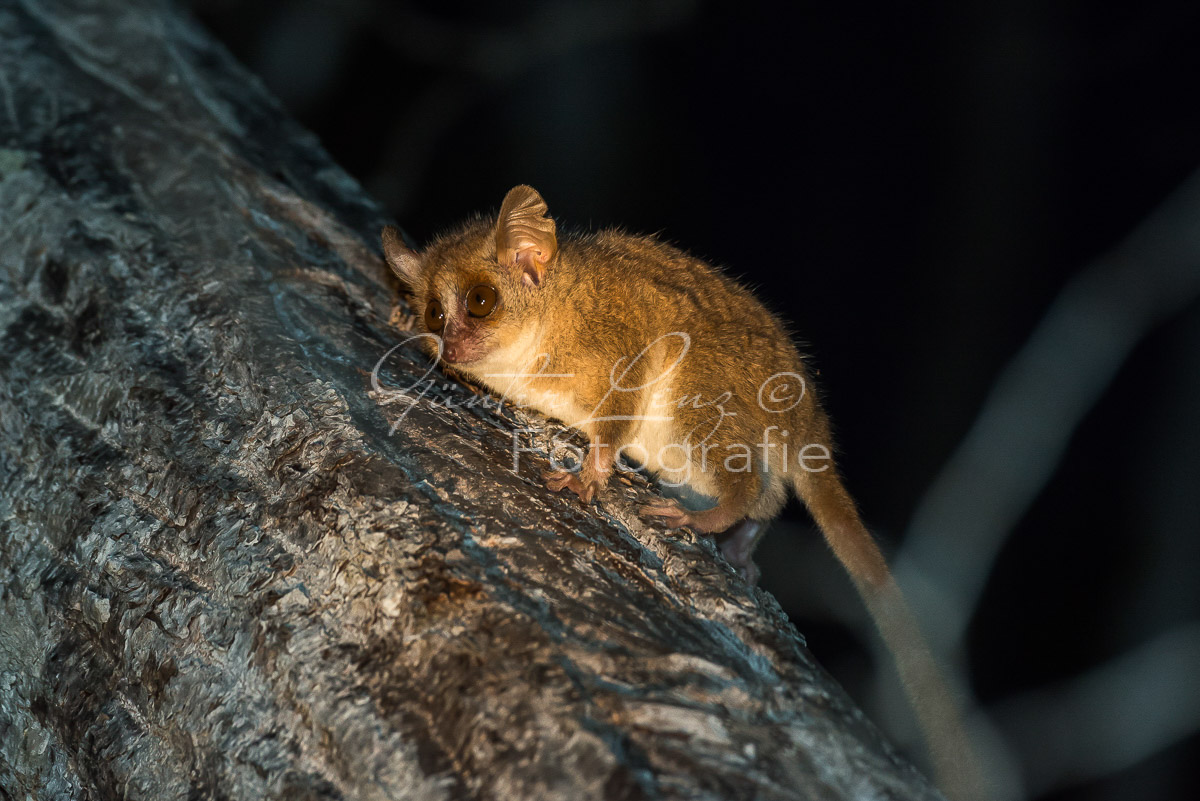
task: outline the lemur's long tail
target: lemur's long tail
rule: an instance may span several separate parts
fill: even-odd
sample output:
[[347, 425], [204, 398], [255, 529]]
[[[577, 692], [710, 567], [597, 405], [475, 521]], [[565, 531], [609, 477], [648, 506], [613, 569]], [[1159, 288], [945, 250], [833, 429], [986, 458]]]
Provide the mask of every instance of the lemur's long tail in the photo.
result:
[[942, 791], [953, 801], [983, 801], [988, 795], [979, 762], [966, 735], [959, 704], [953, 696], [878, 546], [863, 524], [854, 504], [832, 467], [822, 472], [800, 471], [794, 486], [820, 528], [833, 552], [851, 576], [888, 649], [892, 654], [904, 687], [929, 749], [937, 783]]

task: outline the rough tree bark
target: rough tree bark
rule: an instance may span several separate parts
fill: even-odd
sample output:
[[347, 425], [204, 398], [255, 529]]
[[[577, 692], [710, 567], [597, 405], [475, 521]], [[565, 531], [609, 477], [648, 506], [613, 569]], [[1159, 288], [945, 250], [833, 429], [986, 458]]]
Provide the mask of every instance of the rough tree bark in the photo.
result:
[[223, 50], [169, 5], [140, 0], [95, 9], [90, 2], [23, 2], [0, 5], [0, 789], [0, 799], [228, 799], [937, 798], [926, 781], [891, 749], [813, 659], [770, 595], [749, 589], [701, 538], [665, 535], [636, 519], [634, 500], [651, 492], [641, 481], [614, 485], [591, 510], [541, 487], [544, 457], [525, 451], [514, 473], [512, 448], [545, 448], [549, 429], [513, 410], [486, 406], [467, 387], [439, 379], [427, 394], [396, 392], [421, 380], [429, 366], [410, 348], [393, 351], [374, 391], [370, 372], [403, 335], [388, 325], [393, 289], [375, 248], [384, 216]]

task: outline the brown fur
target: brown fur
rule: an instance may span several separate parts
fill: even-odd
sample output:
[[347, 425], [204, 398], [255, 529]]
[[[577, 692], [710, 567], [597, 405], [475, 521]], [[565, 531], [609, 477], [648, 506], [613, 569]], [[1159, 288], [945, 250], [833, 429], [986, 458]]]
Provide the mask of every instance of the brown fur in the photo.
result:
[[[945, 790], [972, 799], [977, 781], [963, 779], [971, 760], [954, 758], [966, 748], [956, 710], [880, 553], [828, 457], [832, 452], [828, 421], [817, 400], [803, 361], [779, 321], [746, 289], [710, 265], [656, 239], [609, 230], [560, 238], [539, 193], [520, 185], [509, 192], [498, 217], [474, 219], [432, 241], [420, 255], [406, 248], [395, 229], [384, 229], [384, 247], [389, 263], [410, 289], [418, 320], [435, 301], [445, 310], [442, 357], [458, 371], [498, 393], [572, 425], [587, 434], [591, 449], [579, 471], [551, 470], [544, 479], [555, 491], [567, 487], [589, 503], [607, 484], [619, 447], [667, 483], [688, 487], [691, 503], [666, 499], [646, 505], [642, 513], [674, 527], [687, 525], [706, 533], [726, 532], [723, 553], [750, 579], [757, 575], [750, 556], [766, 522], [778, 515], [791, 488], [803, 499], [835, 554], [853, 578], [895, 656], [931, 744]], [[476, 319], [466, 310], [469, 291], [480, 285], [494, 288], [499, 299], [488, 315]]]

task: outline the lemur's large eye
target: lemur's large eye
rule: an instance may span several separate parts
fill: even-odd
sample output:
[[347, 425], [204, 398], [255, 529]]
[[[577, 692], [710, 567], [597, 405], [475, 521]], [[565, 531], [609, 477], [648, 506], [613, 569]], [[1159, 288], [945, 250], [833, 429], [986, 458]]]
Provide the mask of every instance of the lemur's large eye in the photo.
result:
[[494, 310], [497, 300], [497, 292], [495, 288], [485, 285], [478, 285], [467, 292], [467, 308], [470, 315], [479, 318], [487, 316]]
[[438, 333], [443, 329], [445, 322], [445, 315], [441, 304], [438, 300], [434, 299], [428, 303], [425, 312], [425, 323], [428, 330], [434, 333]]

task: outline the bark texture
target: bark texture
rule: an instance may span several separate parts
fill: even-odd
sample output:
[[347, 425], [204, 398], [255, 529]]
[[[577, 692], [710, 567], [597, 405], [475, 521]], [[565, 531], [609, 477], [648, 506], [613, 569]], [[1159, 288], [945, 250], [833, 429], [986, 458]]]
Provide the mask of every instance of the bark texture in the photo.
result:
[[375, 244], [385, 216], [223, 51], [172, 6], [146, 0], [106, 4], [24, 0], [0, 4], [0, 799], [581, 799], [590, 798], [927, 799], [939, 797], [888, 745], [816, 663], [771, 597], [747, 587], [702, 538], [664, 535], [636, 519], [635, 500], [652, 492], [640, 480], [614, 484], [591, 509], [541, 487], [550, 429], [436, 374], [388, 322], [394, 293]]

